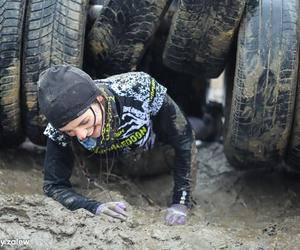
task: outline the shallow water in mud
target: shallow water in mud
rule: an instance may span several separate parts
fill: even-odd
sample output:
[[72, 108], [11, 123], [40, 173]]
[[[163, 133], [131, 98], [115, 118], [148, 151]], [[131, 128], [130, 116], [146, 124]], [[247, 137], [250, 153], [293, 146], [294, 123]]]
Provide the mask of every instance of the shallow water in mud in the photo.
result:
[[[271, 169], [265, 169], [243, 172], [232, 169], [225, 160], [222, 145], [218, 143], [211, 144], [202, 144], [198, 147], [199, 151], [198, 183], [194, 193], [194, 206], [191, 211], [186, 225], [170, 227], [163, 224], [164, 211], [169, 200], [172, 183], [171, 175], [166, 175], [144, 179], [133, 179], [111, 175], [107, 185], [106, 178], [102, 178], [99, 187], [93, 186], [87, 188], [87, 182], [76, 168], [72, 177], [72, 183], [77, 191], [95, 199], [106, 201], [124, 199], [128, 204], [128, 212], [130, 216], [127, 222], [120, 222], [104, 216], [95, 216], [83, 209], [72, 212], [66, 209], [54, 200], [44, 196], [42, 192], [43, 163], [44, 151], [35, 149], [31, 152], [24, 149], [10, 150], [0, 153], [0, 249], [186, 249], [300, 249], [300, 181], [296, 176], [286, 174], [279, 165]], [[2, 240], [28, 239], [27, 244], [19, 244]]]

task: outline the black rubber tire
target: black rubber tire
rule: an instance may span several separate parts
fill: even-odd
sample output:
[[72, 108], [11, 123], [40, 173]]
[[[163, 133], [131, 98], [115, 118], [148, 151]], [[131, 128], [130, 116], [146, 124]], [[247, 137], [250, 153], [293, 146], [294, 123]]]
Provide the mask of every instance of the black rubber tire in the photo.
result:
[[241, 24], [238, 39], [237, 60], [231, 109], [228, 130], [226, 134], [224, 150], [229, 161], [235, 168], [244, 169], [274, 165], [282, 160], [285, 153], [293, 119], [297, 79], [299, 38], [298, 33], [298, 0], [287, 1], [275, 0], [252, 0], [246, 8], [246, 13]]
[[101, 12], [93, 26], [88, 36], [88, 41], [91, 58], [89, 65], [91, 66], [97, 62], [96, 69], [100, 75], [109, 75], [136, 70], [137, 67], [151, 41], [153, 35], [157, 29], [161, 19], [164, 15], [172, 0], [159, 0], [155, 1], [145, 0], [130, 0], [126, 1], [120, 0], [107, 0]]
[[172, 17], [178, 7], [177, 1], [173, 1], [171, 5], [160, 24], [151, 44], [147, 50], [137, 70], [146, 72], [155, 78], [158, 82], [167, 87], [168, 93], [180, 107], [186, 115], [200, 117], [203, 115], [203, 108], [206, 103], [207, 92], [209, 84], [209, 80], [202, 77], [196, 77], [183, 73], [177, 72], [163, 65], [162, 56], [171, 23]]
[[290, 138], [288, 150], [285, 159], [289, 167], [298, 172], [300, 172], [300, 71], [299, 69], [298, 75], [298, 79], [297, 94], [295, 108], [293, 126], [292, 132]]
[[245, 5], [246, 0], [232, 0], [226, 1], [214, 0], [206, 1], [182, 0], [176, 13], [173, 18], [171, 28], [164, 52], [163, 57], [164, 64], [174, 70], [194, 75], [200, 75], [209, 78], [216, 78], [221, 74], [225, 67], [226, 58], [229, 51], [231, 42], [240, 21]]
[[37, 83], [39, 75], [42, 71], [53, 65], [62, 64], [70, 64], [78, 67], [82, 66], [83, 51], [85, 27], [86, 20], [87, 4], [87, 0], [28, 0], [27, 17], [25, 28], [22, 75], [23, 74], [22, 90], [23, 104], [22, 103], [25, 123], [25, 130], [27, 135], [32, 142], [39, 145], [45, 145], [46, 141], [43, 131], [47, 123], [45, 117], [39, 113], [37, 94]]
[[0, 0], [0, 80], [0, 147], [14, 146], [20, 144], [24, 139], [21, 123], [20, 100], [21, 51], [23, 22], [25, 10], [25, 2], [21, 0]]

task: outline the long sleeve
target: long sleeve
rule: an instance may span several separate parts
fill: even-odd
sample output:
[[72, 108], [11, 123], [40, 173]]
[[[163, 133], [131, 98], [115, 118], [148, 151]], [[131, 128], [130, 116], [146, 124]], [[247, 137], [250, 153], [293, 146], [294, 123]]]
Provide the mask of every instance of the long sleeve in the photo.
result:
[[77, 193], [73, 190], [70, 182], [70, 178], [72, 173], [73, 165], [73, 155], [71, 147], [69, 145], [65, 147], [59, 145], [55, 142], [48, 138], [47, 142], [46, 155], [44, 165], [44, 181], [43, 188], [44, 192], [47, 196], [51, 197], [59, 202], [66, 207], [71, 210], [75, 210], [80, 208], [84, 208], [91, 212], [91, 213], [95, 214], [97, 208], [101, 203], [83, 196]]
[[193, 132], [190, 125], [178, 106], [167, 94], [162, 106], [158, 113], [154, 118], [153, 122], [154, 130], [159, 140], [171, 145], [175, 150], [175, 162], [173, 167], [174, 179], [173, 202], [175, 204], [182, 204], [189, 205], [191, 189], [195, 185], [196, 175], [196, 146]]

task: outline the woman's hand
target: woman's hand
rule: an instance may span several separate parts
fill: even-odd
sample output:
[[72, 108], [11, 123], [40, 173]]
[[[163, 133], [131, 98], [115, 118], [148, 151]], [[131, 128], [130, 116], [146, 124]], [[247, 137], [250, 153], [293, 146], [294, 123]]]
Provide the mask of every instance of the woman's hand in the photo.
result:
[[168, 207], [167, 212], [165, 220], [167, 225], [177, 225], [175, 224], [181, 225], [185, 224], [186, 220], [186, 217], [188, 213], [188, 209], [187, 206], [180, 204], [174, 204], [169, 208]]
[[128, 215], [126, 213], [126, 205], [122, 202], [106, 202], [108, 203], [104, 203], [99, 206], [98, 207], [96, 211], [96, 215], [98, 215], [102, 213], [106, 215], [110, 216], [114, 218], [121, 219], [119, 220], [124, 221], [126, 220]]

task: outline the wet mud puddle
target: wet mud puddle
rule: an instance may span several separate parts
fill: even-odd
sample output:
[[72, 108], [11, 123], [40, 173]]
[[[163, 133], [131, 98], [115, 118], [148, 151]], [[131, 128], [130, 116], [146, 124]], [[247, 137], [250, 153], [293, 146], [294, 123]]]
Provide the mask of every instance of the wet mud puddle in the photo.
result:
[[[124, 200], [128, 202], [130, 219], [122, 223], [104, 216], [95, 216], [82, 209], [72, 212], [66, 209], [52, 199], [44, 196], [42, 192], [43, 163], [44, 151], [32, 152], [22, 149], [0, 152], [0, 249], [185, 249], [300, 249], [300, 183], [299, 178], [283, 173], [279, 166], [271, 171], [267, 169], [245, 172], [236, 171], [229, 166], [224, 157], [222, 145], [217, 143], [199, 145], [199, 154], [198, 184], [194, 193], [194, 206], [190, 213], [186, 226], [167, 227], [163, 224], [164, 211], [169, 200], [172, 183], [171, 174], [148, 179], [133, 180], [111, 175], [108, 185], [104, 180], [100, 187], [92, 186], [88, 188], [81, 176], [75, 172], [72, 181], [74, 187], [77, 191], [96, 199], [103, 200]], [[19, 240], [29, 240], [24, 242]]]

